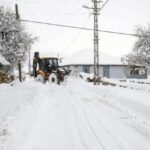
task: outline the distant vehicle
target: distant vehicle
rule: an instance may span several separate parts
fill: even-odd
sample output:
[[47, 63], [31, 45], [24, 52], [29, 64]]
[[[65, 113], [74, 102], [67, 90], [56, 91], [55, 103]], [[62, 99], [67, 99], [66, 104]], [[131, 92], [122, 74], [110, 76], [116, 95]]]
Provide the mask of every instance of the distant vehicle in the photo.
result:
[[35, 80], [40, 81], [44, 83], [47, 81], [49, 81], [49, 83], [54, 83], [59, 84], [65, 80], [65, 76], [69, 74], [69, 70], [68, 72], [65, 68], [60, 68], [58, 64], [59, 59], [56, 57], [41, 57], [40, 59], [39, 52], [35, 52], [34, 54], [33, 63], [33, 76], [37, 79]]
[[133, 65], [135, 66], [131, 66], [130, 69], [130, 78], [141, 79], [147, 79], [147, 68], [145, 66]]

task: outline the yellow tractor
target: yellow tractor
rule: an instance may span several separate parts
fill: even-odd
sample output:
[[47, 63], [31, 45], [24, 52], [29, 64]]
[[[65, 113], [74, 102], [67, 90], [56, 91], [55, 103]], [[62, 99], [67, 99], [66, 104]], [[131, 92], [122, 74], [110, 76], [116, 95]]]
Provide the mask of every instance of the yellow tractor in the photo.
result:
[[42, 81], [40, 82], [46, 83], [46, 81], [49, 81], [49, 83], [54, 83], [59, 84], [64, 81], [65, 77], [65, 76], [67, 73], [67, 72], [64, 68], [60, 68], [58, 64], [59, 60], [57, 57], [44, 57], [40, 58], [39, 53], [40, 52], [36, 52], [34, 53], [33, 64], [33, 75], [37, 81]]

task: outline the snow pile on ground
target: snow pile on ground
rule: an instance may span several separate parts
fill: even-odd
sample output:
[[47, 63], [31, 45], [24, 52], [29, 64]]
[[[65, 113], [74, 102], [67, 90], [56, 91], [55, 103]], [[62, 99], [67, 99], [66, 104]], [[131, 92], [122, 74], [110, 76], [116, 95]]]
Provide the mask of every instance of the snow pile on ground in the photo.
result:
[[80, 72], [78, 75], [80, 78], [86, 81], [87, 78], [93, 79], [94, 75], [93, 73], [89, 74], [89, 73]]
[[28, 78], [27, 82], [19, 83], [17, 82], [10, 85], [6, 84], [0, 85], [0, 150], [74, 150], [72, 149], [79, 150], [150, 150], [150, 94], [146, 89], [142, 90], [127, 88], [116, 87], [99, 85], [95, 87], [92, 83], [88, 83], [83, 80], [74, 78], [69, 78], [66, 85], [49, 85], [48, 83], [44, 84], [36, 82], [32, 79]]

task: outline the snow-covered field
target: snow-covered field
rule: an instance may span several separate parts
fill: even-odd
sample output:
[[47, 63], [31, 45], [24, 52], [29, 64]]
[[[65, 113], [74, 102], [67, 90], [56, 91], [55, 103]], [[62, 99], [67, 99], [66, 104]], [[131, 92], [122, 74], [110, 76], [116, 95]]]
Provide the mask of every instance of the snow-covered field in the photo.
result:
[[[21, 84], [16, 82], [12, 85], [8, 85], [6, 84], [0, 85], [0, 150], [150, 150], [150, 93], [147, 89], [150, 85], [143, 86], [143, 85], [137, 83], [132, 83], [132, 87], [135, 86], [135, 88], [125, 88], [99, 85], [101, 86], [95, 86], [80, 79], [73, 78], [69, 78], [66, 85], [49, 85], [48, 83], [44, 84], [36, 82], [33, 79], [29, 79]], [[139, 90], [140, 87], [143, 90]], [[124, 83], [128, 85], [129, 83]]]

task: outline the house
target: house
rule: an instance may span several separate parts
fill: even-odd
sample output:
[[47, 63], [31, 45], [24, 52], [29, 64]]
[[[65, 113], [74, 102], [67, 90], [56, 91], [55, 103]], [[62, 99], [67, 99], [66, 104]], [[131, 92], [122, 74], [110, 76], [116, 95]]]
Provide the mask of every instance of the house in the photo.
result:
[[[62, 61], [61, 65], [67, 68], [72, 70], [71, 74], [74, 75], [76, 75], [81, 72], [90, 73], [90, 74], [94, 72], [94, 67], [93, 63], [94, 61], [93, 50], [91, 49], [84, 49], [77, 52], [70, 56], [64, 58]], [[99, 64], [100, 74], [102, 77], [113, 78], [125, 78], [127, 77], [126, 72], [128, 70], [128, 66], [123, 64], [121, 61], [121, 58], [115, 57], [112, 56], [105, 53], [100, 52], [99, 55]]]

